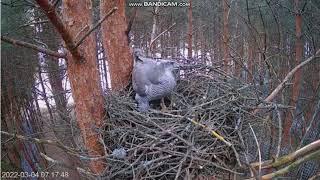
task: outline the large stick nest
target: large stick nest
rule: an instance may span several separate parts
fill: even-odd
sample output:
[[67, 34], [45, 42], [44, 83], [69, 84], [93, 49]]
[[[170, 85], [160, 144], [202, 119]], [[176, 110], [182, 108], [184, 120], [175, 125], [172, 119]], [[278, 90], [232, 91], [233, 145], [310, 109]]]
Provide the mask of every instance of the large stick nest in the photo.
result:
[[155, 102], [152, 110], [147, 113], [141, 113], [137, 111], [137, 107], [131, 91], [118, 95], [107, 95], [107, 107], [108, 117], [106, 124], [104, 140], [110, 155], [107, 159], [108, 169], [106, 176], [111, 179], [170, 179], [187, 177], [208, 176], [213, 175], [217, 177], [228, 172], [239, 173], [241, 154], [245, 149], [242, 136], [247, 131], [248, 123], [254, 124], [259, 123], [260, 119], [251, 113], [252, 107], [257, 104], [256, 95], [249, 86], [233, 78], [221, 75], [190, 73], [187, 78], [180, 79], [176, 88], [167, 102], [167, 110], [161, 110], [159, 103]]

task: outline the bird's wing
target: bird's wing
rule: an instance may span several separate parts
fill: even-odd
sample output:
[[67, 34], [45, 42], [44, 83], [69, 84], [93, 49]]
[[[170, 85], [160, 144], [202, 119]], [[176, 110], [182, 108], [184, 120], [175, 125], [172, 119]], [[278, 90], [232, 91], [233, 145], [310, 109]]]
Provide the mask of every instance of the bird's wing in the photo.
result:
[[151, 84], [156, 85], [161, 83], [162, 76], [164, 75], [164, 69], [157, 63], [153, 63], [151, 67], [150, 65], [146, 71], [146, 76], [150, 82]]
[[147, 87], [150, 83], [150, 82], [146, 76], [146, 72], [144, 71], [144, 67], [140, 65], [141, 66], [136, 66], [134, 67], [132, 76], [133, 88], [137, 94], [138, 93], [141, 96], [145, 96], [146, 94], [146, 85]]
[[142, 96], [146, 95], [147, 94], [147, 90], [153, 89], [153, 87], [156, 87], [162, 83], [165, 70], [162, 64], [161, 63], [156, 61], [149, 58], [147, 58], [139, 57], [140, 61], [136, 61], [136, 63], [133, 70], [133, 87], [136, 93], [137, 93]]

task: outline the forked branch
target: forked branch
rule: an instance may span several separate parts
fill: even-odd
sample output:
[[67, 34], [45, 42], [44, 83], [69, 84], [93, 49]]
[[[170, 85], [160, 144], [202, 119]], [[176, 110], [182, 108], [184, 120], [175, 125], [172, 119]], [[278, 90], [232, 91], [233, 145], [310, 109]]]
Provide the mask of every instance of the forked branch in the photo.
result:
[[55, 6], [52, 4], [47, 0], [36, 0], [36, 1], [40, 7], [44, 12], [50, 21], [59, 33], [64, 41], [66, 45], [66, 47], [70, 52], [75, 59], [77, 60], [81, 60], [83, 58], [82, 57], [78, 49], [77, 49], [73, 39], [70, 33], [67, 29], [58, 15], [55, 9]]

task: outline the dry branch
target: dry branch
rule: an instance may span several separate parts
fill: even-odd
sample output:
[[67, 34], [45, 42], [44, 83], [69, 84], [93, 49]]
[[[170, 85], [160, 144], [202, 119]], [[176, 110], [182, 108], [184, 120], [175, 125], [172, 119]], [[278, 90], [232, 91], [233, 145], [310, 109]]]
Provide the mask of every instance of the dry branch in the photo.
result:
[[77, 43], [75, 43], [75, 45], [74, 49], [76, 49], [85, 39], [87, 37], [98, 27], [100, 26], [102, 22], [103, 22], [119, 8], [115, 7], [113, 8], [102, 18], [90, 29], [81, 37]]
[[281, 175], [285, 174], [289, 172], [300, 165], [302, 163], [309, 160], [314, 159], [319, 159], [320, 155], [320, 150], [318, 150], [305, 156], [301, 158], [287, 166], [275, 172], [268, 174], [265, 175], [260, 178], [265, 179], [271, 179]]
[[[320, 57], [317, 56], [320, 54], [320, 49], [318, 50], [317, 50], [315, 54], [304, 61], [298, 65], [289, 72], [284, 79], [272, 92], [264, 101], [267, 102], [271, 102], [282, 90], [290, 80], [297, 71], [309, 63], [313, 60]], [[254, 111], [254, 115], [255, 114], [261, 109], [257, 109]]]
[[20, 46], [27, 48], [29, 48], [40, 52], [45, 54], [60, 58], [65, 58], [66, 56], [66, 54], [64, 54], [54, 51], [44, 48], [40, 46], [39, 46], [29, 43], [23, 41], [17, 40], [3, 36], [1, 36], [1, 40], [8, 43], [15, 45]]
[[175, 23], [174, 23], [165, 30], [159, 34], [153, 39], [150, 41], [150, 46], [149, 44], [150, 50], [151, 52], [151, 48], [152, 48], [155, 41], [160, 37], [171, 29], [177, 24]]
[[261, 163], [258, 162], [254, 163], [251, 164], [252, 167], [256, 167], [261, 165], [263, 169], [266, 168], [275, 168], [286, 164], [308, 155], [320, 149], [320, 140], [317, 140], [294, 152], [290, 154], [284, 156], [275, 160], [276, 161], [271, 160], [265, 161]]

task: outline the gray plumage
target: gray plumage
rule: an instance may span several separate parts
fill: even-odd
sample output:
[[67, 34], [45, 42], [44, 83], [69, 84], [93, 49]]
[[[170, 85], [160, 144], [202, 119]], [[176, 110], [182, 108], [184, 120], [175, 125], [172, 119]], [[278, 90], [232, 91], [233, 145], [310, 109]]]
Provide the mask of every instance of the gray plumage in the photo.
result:
[[142, 57], [143, 53], [140, 49], [134, 51], [134, 59], [135, 59], [133, 72], [132, 74], [133, 88], [136, 93], [135, 99], [138, 104], [138, 111], [143, 112], [148, 111], [149, 107], [149, 101], [154, 100], [160, 99], [168, 95], [172, 92], [176, 85], [176, 80], [174, 76], [173, 71], [175, 67], [175, 62], [168, 60], [156, 60], [148, 58]]

